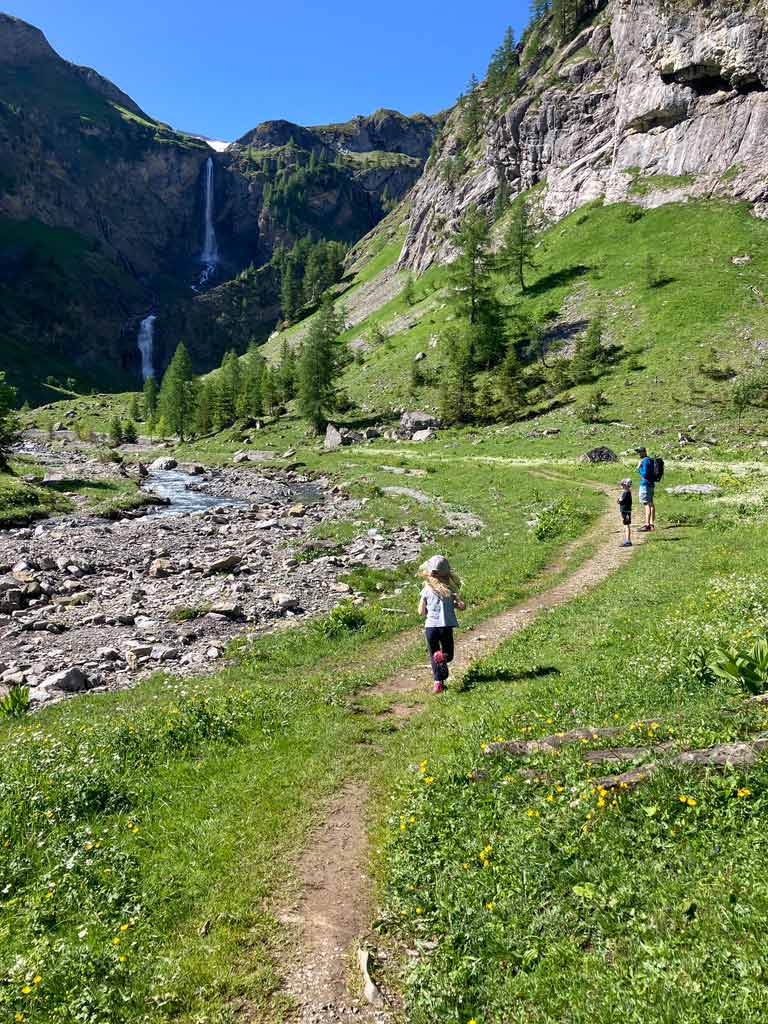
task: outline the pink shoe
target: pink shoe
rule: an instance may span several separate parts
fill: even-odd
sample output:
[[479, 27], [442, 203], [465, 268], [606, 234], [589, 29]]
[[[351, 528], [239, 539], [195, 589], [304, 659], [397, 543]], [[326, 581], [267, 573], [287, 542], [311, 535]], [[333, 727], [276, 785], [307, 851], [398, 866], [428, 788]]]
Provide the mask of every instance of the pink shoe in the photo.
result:
[[434, 682], [433, 687], [433, 694], [439, 694], [445, 692], [446, 688], [443, 682], [438, 680]]

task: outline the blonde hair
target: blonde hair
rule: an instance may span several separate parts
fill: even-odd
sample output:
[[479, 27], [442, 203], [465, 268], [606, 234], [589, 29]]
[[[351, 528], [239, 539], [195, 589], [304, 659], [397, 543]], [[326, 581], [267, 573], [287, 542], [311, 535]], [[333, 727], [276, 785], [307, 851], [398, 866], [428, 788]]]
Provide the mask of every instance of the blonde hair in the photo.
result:
[[419, 574], [425, 581], [427, 585], [439, 596], [443, 598], [448, 598], [457, 594], [461, 587], [461, 581], [454, 573], [444, 574], [432, 573], [426, 570], [421, 570]]

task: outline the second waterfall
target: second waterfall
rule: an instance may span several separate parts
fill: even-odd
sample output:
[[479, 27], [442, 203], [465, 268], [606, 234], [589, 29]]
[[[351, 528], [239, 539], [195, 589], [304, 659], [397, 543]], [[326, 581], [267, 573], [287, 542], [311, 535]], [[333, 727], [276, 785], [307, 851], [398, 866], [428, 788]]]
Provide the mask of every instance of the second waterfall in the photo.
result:
[[218, 247], [214, 223], [215, 205], [214, 174], [214, 159], [210, 157], [206, 160], [204, 182], [204, 226], [203, 247], [200, 257], [200, 262], [203, 268], [197, 283], [198, 288], [205, 285], [215, 271], [219, 261]]

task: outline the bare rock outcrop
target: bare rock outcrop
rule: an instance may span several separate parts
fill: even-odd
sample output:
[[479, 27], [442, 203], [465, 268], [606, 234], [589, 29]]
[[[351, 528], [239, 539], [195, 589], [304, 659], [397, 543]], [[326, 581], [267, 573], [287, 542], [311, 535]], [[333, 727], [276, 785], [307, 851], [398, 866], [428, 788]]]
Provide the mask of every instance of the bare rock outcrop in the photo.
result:
[[763, 142], [768, 124], [768, 20], [755, 0], [742, 3], [675, 4], [657, 0], [595, 0], [593, 16], [573, 40], [558, 50], [543, 41], [540, 57], [523, 68], [521, 94], [501, 110], [485, 98], [487, 118], [481, 151], [458, 180], [453, 180], [447, 168], [460, 149], [461, 113], [453, 111], [442, 137], [441, 148], [412, 193], [412, 213], [400, 265], [422, 272], [434, 261], [450, 260], [453, 255], [451, 237], [465, 209], [473, 203], [489, 209], [503, 180], [511, 197], [545, 182], [536, 199], [541, 219], [556, 220], [600, 196], [610, 202], [628, 200], [651, 207], [690, 196], [726, 196], [749, 200], [758, 216], [768, 216], [768, 190]]

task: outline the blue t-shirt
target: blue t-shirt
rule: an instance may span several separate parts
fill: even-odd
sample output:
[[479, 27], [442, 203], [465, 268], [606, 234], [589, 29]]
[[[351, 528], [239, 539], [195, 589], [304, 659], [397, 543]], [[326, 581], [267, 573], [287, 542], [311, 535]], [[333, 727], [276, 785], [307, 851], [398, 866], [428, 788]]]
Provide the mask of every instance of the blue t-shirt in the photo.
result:
[[423, 589], [420, 596], [426, 602], [426, 615], [425, 628], [445, 627], [454, 628], [458, 626], [458, 621], [456, 616], [453, 597], [442, 597], [426, 584]]
[[639, 468], [639, 474], [643, 484], [652, 486], [655, 482], [654, 462], [649, 456], [642, 459]]

